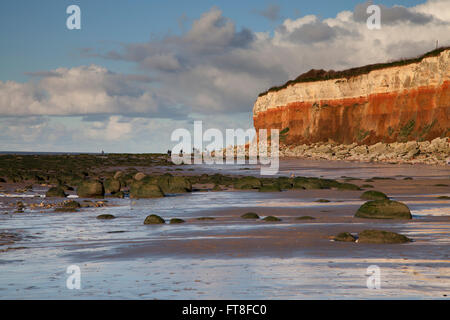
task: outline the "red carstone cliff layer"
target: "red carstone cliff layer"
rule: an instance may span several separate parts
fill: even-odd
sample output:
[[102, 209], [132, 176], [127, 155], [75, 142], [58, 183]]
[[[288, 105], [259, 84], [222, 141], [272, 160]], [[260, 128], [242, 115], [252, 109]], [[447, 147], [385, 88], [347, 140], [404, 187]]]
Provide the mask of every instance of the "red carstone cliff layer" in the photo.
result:
[[339, 143], [349, 144], [355, 142], [362, 144], [373, 144], [379, 142], [388, 142], [416, 140], [420, 141], [431, 140], [437, 137], [450, 136], [450, 99], [449, 62], [450, 52], [447, 50], [438, 57], [433, 57], [416, 64], [374, 71], [366, 75], [361, 75], [352, 79], [319, 81], [306, 83], [301, 83], [260, 96], [255, 104], [254, 113], [254, 125], [257, 130], [262, 128], [283, 130], [290, 128], [284, 142], [288, 144], [305, 144], [332, 140]]
[[280, 129], [289, 128], [289, 133], [286, 138], [286, 143], [311, 143], [330, 140], [347, 144], [354, 142], [372, 144], [380, 141], [385, 142], [416, 140], [431, 140], [437, 137], [448, 136], [450, 132], [450, 82], [446, 81], [439, 87], [422, 87], [396, 92], [373, 94], [366, 97], [329, 100], [322, 100], [315, 102], [297, 102], [258, 113], [254, 118], [254, 128]]

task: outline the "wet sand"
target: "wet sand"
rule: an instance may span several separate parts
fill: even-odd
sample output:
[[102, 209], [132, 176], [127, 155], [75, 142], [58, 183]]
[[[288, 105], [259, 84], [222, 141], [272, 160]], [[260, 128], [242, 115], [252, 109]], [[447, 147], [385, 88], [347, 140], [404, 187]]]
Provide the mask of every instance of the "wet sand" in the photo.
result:
[[[88, 208], [76, 213], [56, 213], [49, 210], [27, 210], [19, 214], [10, 213], [8, 202], [16, 202], [16, 198], [0, 198], [0, 212], [9, 212], [0, 216], [0, 231], [20, 234], [22, 239], [7, 247], [11, 249], [0, 253], [0, 298], [5, 299], [101, 298], [152, 299], [287, 299], [438, 298], [447, 299], [450, 292], [450, 201], [437, 198], [444, 195], [450, 196], [449, 169], [439, 168], [441, 176], [434, 176], [435, 168], [417, 172], [411, 181], [398, 176], [398, 168], [387, 169], [396, 179], [365, 182], [363, 178], [388, 175], [382, 170], [359, 175], [360, 180], [349, 181], [358, 185], [369, 184], [376, 190], [384, 192], [393, 199], [406, 203], [412, 211], [413, 220], [369, 220], [352, 217], [363, 201], [358, 198], [363, 191], [309, 190], [266, 193], [251, 191], [197, 192], [158, 199], [108, 199], [108, 207]], [[356, 233], [366, 229], [377, 229], [402, 233], [415, 241], [405, 244], [381, 244], [344, 243], [331, 241], [330, 237], [344, 231]], [[66, 267], [73, 264], [81, 266], [82, 290], [68, 290], [66, 286]], [[368, 289], [366, 270], [371, 264], [381, 267], [381, 290]], [[142, 225], [148, 214], [157, 214], [165, 219], [182, 218], [187, 222], [179, 225]], [[244, 212], [256, 212], [262, 218], [269, 215], [281, 217], [280, 223], [240, 219]], [[114, 214], [117, 218], [109, 221], [96, 220], [96, 216], [104, 213]], [[242, 167], [221, 170], [221, 173], [234, 172], [244, 174]], [[305, 171], [290, 163], [285, 171]], [[301, 216], [313, 216], [315, 220], [295, 220]], [[357, 177], [351, 166], [345, 175]], [[199, 168], [194, 173], [209, 171], [211, 168]], [[30, 198], [26, 202], [38, 202], [44, 199]], [[215, 219], [200, 221], [199, 217], [211, 217]], [[250, 168], [250, 173], [256, 174], [258, 168]], [[319, 199], [328, 199], [327, 203], [315, 202]], [[330, 169], [330, 174], [343, 174]]]

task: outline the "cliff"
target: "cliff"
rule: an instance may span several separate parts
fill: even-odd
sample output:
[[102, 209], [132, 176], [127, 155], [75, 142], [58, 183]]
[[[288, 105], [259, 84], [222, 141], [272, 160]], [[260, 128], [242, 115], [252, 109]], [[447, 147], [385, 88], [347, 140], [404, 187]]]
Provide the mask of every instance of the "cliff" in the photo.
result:
[[253, 111], [254, 126], [256, 130], [263, 128], [269, 129], [274, 128], [287, 131], [282, 137], [282, 141], [289, 145], [295, 145], [329, 141], [345, 144], [355, 143], [362, 144], [373, 144], [380, 142], [430, 141], [438, 137], [449, 137], [450, 130], [450, 48], [442, 48], [414, 59], [399, 61], [388, 64], [372, 65], [338, 72], [318, 70], [313, 70], [279, 87], [271, 88], [267, 92], [260, 94], [255, 103]]

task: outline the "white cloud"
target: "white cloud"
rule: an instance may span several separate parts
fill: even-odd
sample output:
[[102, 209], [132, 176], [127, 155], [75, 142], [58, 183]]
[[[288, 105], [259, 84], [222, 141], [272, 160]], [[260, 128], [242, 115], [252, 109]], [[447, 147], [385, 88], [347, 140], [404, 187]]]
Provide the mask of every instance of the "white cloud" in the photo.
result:
[[12, 116], [49, 115], [78, 115], [101, 114], [123, 114], [127, 115], [138, 114], [151, 114], [156, 117], [174, 116], [179, 111], [169, 107], [170, 103], [148, 86], [149, 78], [141, 75], [126, 75], [113, 73], [102, 67], [95, 65], [69, 68], [60, 68], [47, 72], [38, 72], [31, 75], [39, 78], [25, 83], [19, 83], [11, 81], [0, 82], [0, 114]]
[[[170, 133], [176, 125], [186, 123], [180, 120], [191, 118], [207, 119], [218, 124], [232, 123], [233, 116], [248, 121], [247, 128], [251, 126], [251, 110], [257, 95], [272, 86], [281, 84], [311, 69], [341, 69], [418, 55], [433, 49], [437, 39], [441, 45], [450, 45], [450, 3], [446, 0], [429, 0], [423, 4], [410, 8], [402, 7], [382, 8], [382, 30], [369, 30], [365, 22], [364, 9], [367, 3], [357, 6], [354, 12], [342, 11], [334, 17], [323, 20], [314, 15], [285, 20], [274, 30], [258, 33], [254, 33], [247, 29], [237, 30], [234, 22], [223, 16], [219, 9], [213, 8], [194, 21], [190, 29], [180, 36], [170, 36], [146, 42], [125, 44], [119, 50], [94, 54], [95, 50], [84, 50], [87, 54], [110, 59], [128, 61], [141, 71], [141, 75], [125, 75], [112, 72], [100, 66], [83, 66], [30, 73], [31, 81], [24, 83], [10, 81], [0, 82], [0, 114], [6, 116], [23, 117], [52, 115], [86, 117], [77, 124], [78, 131], [66, 126], [56, 126], [57, 118], [25, 129], [11, 125], [11, 136], [14, 132], [26, 142], [41, 136], [41, 141], [59, 141], [51, 132], [67, 137], [81, 137], [115, 147], [113, 141], [123, 141], [120, 145], [127, 149], [132, 147], [136, 149], [159, 145], [170, 145]], [[138, 133], [152, 137], [156, 142], [145, 143]], [[3, 134], [2, 142], [7, 140]]]

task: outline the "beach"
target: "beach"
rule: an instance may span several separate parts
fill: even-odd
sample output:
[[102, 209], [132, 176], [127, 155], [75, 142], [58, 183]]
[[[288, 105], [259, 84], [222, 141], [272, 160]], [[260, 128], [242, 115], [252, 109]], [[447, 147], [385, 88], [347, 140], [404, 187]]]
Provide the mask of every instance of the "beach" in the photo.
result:
[[[259, 192], [255, 190], [234, 190], [212, 191], [209, 185], [194, 185], [194, 191], [155, 199], [105, 198], [103, 206], [83, 208], [76, 212], [58, 212], [29, 204], [60, 201], [43, 197], [47, 188], [35, 186], [25, 194], [3, 193], [0, 199], [0, 233], [17, 234], [12, 243], [0, 245], [0, 298], [5, 299], [304, 299], [424, 298], [445, 299], [450, 292], [450, 213], [449, 168], [444, 166], [422, 166], [318, 161], [314, 160], [282, 159], [279, 176], [299, 175], [332, 178], [362, 186], [370, 183], [372, 189], [384, 192], [389, 198], [406, 204], [411, 210], [412, 220], [363, 219], [353, 216], [363, 202], [360, 190], [290, 190], [279, 192]], [[333, 236], [341, 232], [356, 234], [367, 229], [392, 231], [409, 237], [413, 242], [401, 244], [374, 244], [333, 241]], [[174, 174], [188, 174], [259, 175], [258, 167], [245, 165], [215, 166], [185, 166]], [[68, 290], [66, 268], [75, 264], [81, 269], [81, 290]], [[381, 289], [367, 288], [367, 267], [377, 265], [381, 271]], [[150, 214], [158, 215], [167, 221], [173, 218], [184, 219], [184, 224], [143, 225], [143, 221]], [[24, 213], [14, 213], [10, 204], [20, 200], [26, 203]], [[241, 214], [254, 211], [261, 218], [256, 220], [242, 219]], [[162, 173], [169, 167], [153, 165], [148, 171]], [[99, 214], [112, 214], [116, 218], [111, 220], [95, 219]], [[265, 216], [274, 216], [282, 220], [276, 222], [264, 221]]]

